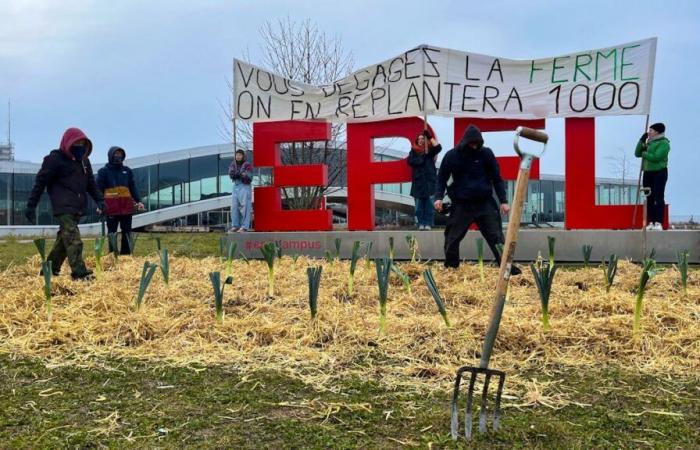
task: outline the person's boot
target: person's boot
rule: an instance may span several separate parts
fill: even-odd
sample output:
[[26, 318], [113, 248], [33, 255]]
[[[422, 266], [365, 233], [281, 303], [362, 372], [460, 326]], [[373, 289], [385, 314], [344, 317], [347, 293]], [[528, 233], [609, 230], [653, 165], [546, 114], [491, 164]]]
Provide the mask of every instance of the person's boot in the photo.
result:
[[[52, 267], [52, 276], [54, 276], [55, 277], [60, 275], [60, 268], [58, 269], [53, 269]], [[43, 270], [44, 269], [40, 270], [39, 276], [43, 276]]]
[[77, 273], [75, 273], [71, 274], [72, 279], [76, 281], [91, 281], [95, 279], [95, 277], [92, 270], [86, 269], [84, 271]]

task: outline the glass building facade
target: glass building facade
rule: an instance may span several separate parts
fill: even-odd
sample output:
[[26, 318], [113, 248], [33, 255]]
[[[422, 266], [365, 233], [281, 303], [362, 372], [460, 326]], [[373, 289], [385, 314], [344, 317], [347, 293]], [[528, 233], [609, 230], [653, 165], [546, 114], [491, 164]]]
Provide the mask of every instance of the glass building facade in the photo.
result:
[[[126, 162], [133, 170], [135, 181], [147, 211], [150, 211], [231, 194], [232, 183], [228, 176], [228, 167], [234, 159], [229, 145], [215, 145], [136, 158], [129, 158]], [[2, 161], [0, 165], [0, 225], [30, 225], [24, 216], [24, 209], [40, 164]], [[529, 182], [527, 197], [521, 221], [525, 223], [548, 223], [559, 224], [564, 221], [565, 194], [563, 177], [542, 175], [542, 179]], [[411, 183], [375, 184], [375, 193], [391, 194], [392, 201], [401, 203], [400, 208], [383, 203], [377, 207], [376, 217], [378, 226], [409, 225], [413, 224], [412, 208], [413, 200], [410, 196]], [[636, 191], [636, 183], [604, 179], [596, 182], [596, 202], [602, 205], [632, 204]], [[58, 224], [51, 213], [48, 195], [44, 192], [37, 209], [37, 225]], [[200, 217], [184, 221], [190, 225], [201, 223], [227, 223], [228, 211], [218, 211], [213, 213], [206, 213], [206, 221]], [[375, 157], [375, 161], [389, 161], [404, 158], [406, 153], [383, 148]], [[255, 168], [253, 185], [269, 185], [271, 180], [270, 169]], [[83, 222], [96, 222], [95, 205], [91, 202]], [[514, 181], [507, 181], [508, 198], [513, 198]], [[343, 185], [346, 178], [344, 172], [336, 184]], [[93, 163], [95, 170], [103, 166], [99, 163]], [[252, 154], [248, 153], [248, 159], [252, 161]]]

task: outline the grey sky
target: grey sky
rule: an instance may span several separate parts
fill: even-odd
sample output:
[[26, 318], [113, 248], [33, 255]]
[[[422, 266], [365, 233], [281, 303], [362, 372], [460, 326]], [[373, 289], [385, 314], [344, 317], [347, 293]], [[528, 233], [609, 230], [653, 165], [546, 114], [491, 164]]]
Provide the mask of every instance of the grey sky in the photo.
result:
[[[85, 130], [95, 144], [94, 161], [104, 161], [107, 147], [120, 144], [132, 156], [221, 142], [219, 101], [227, 99], [226, 77], [230, 77], [232, 57], [241, 56], [247, 47], [254, 62], [260, 53], [258, 29], [264, 21], [290, 16], [294, 20], [312, 19], [326, 32], [338, 34], [355, 57], [356, 68], [378, 62], [422, 43], [511, 58], [536, 58], [607, 46], [654, 36], [659, 37], [651, 121], [665, 121], [672, 147], [667, 195], [672, 215], [700, 214], [700, 202], [696, 197], [695, 177], [700, 169], [700, 153], [693, 134], [700, 123], [700, 90], [696, 88], [700, 49], [700, 2], [688, 1], [581, 2], [541, 1], [505, 1], [483, 2], [449, 1], [344, 2], [312, 1], [184, 1], [0, 0], [0, 103], [13, 99], [13, 135], [18, 159], [40, 161], [43, 155], [57, 146], [64, 128], [75, 125]], [[621, 148], [630, 153], [643, 130], [644, 116], [597, 119], [597, 176], [615, 176], [607, 157]], [[549, 152], [542, 160], [542, 172], [563, 174], [563, 120], [549, 120], [546, 127], [552, 136]], [[510, 136], [490, 135], [486, 139], [499, 155], [511, 154]], [[452, 128], [450, 120], [434, 120], [439, 134], [445, 144], [451, 144]], [[5, 122], [7, 112], [2, 107], [0, 117]]]

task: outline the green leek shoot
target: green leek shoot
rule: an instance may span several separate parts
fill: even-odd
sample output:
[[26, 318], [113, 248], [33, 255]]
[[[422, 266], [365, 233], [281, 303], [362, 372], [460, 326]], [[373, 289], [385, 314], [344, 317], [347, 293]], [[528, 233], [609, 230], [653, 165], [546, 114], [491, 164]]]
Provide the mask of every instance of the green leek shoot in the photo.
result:
[[312, 321], [315, 319], [317, 314], [318, 298], [321, 274], [322, 272], [322, 265], [317, 267], [311, 267], [307, 268], [307, 273], [309, 289], [309, 304]]
[[136, 300], [136, 307], [138, 311], [141, 306], [146, 293], [146, 291], [158, 266], [154, 264], [148, 262], [144, 262], [141, 276], [139, 285], [139, 289]]
[[451, 326], [448, 317], [444, 302], [438, 290], [437, 285], [434, 279], [431, 268], [427, 268], [423, 273], [423, 275], [429, 290], [433, 297], [436, 303], [439, 312], [444, 320], [445, 324], [448, 328]]
[[556, 238], [551, 236], [547, 236], [549, 253], [549, 267], [554, 267], [555, 261], [555, 244]]
[[371, 257], [371, 253], [373, 245], [373, 241], [369, 241], [366, 243], [365, 260], [365, 265], [366, 269], [370, 269]]
[[335, 259], [338, 260], [340, 259], [340, 252], [342, 240], [341, 238], [335, 238], [334, 242], [335, 248]]
[[52, 266], [52, 261], [46, 260], [41, 262], [42, 271], [44, 282], [43, 291], [49, 320], [51, 320], [52, 314], [52, 297], [51, 288]]
[[119, 254], [118, 244], [117, 233], [108, 233], [108, 240], [110, 249], [113, 255], [115, 262], [115, 266], [118, 262]]
[[607, 267], [604, 267], [604, 271], [606, 282], [606, 292], [609, 292], [613, 283], [617, 271], [618, 257], [613, 253], [605, 263]]
[[590, 263], [590, 259], [592, 252], [592, 248], [594, 248], [590, 245], [587, 244], [582, 246], [583, 259], [584, 263], [584, 268], [588, 268]]
[[379, 333], [381, 334], [385, 333], [386, 325], [386, 307], [388, 295], [389, 277], [391, 272], [392, 260], [388, 258], [384, 257], [375, 259], [377, 277], [379, 292], [380, 314], [380, 322]]
[[684, 297], [687, 297], [687, 280], [688, 276], [689, 256], [689, 250], [683, 250], [678, 252], [677, 253], [677, 267], [679, 271], [680, 275], [682, 289]]
[[221, 282], [221, 276], [220, 272], [210, 272], [209, 275], [212, 285], [214, 291], [215, 301], [216, 315], [216, 319], [220, 322], [222, 322], [224, 318], [223, 300], [224, 296], [224, 289], [226, 284], [231, 285], [233, 282], [233, 277], [229, 276], [226, 278], [223, 284]]
[[477, 253], [478, 261], [480, 276], [481, 281], [484, 282], [485, 278], [484, 267], [484, 238], [476, 238]]
[[649, 280], [656, 275], [656, 263], [654, 259], [648, 258], [643, 261], [642, 273], [641, 271], [636, 297], [634, 315], [633, 330], [635, 334], [639, 332], [641, 327], [641, 317], [643, 297]]
[[348, 279], [348, 295], [352, 296], [354, 292], [354, 277], [358, 260], [359, 260], [359, 250], [361, 245], [360, 241], [354, 241], [352, 249], [350, 264], [350, 269]]
[[413, 235], [407, 235], [405, 237], [411, 256], [411, 262], [414, 263], [418, 260], [418, 243], [416, 237]]
[[409, 276], [402, 271], [400, 269], [396, 264], [392, 264], [391, 268], [394, 273], [399, 277], [407, 291], [409, 296], [413, 295], [412, 294], [411, 285]]
[[542, 307], [542, 319], [544, 331], [549, 331], [550, 327], [549, 322], [549, 301], [554, 277], [558, 267], [539, 263], [541, 264], [529, 264], [536, 283]]
[[266, 262], [268, 266], [268, 296], [274, 296], [274, 267], [276, 251], [276, 245], [272, 242], [267, 242], [261, 247], [261, 251]]
[[44, 238], [38, 238], [33, 241], [40, 255], [41, 259], [42, 262], [46, 261], [46, 239]]
[[237, 249], [237, 243], [232, 241], [229, 244], [227, 252], [226, 261], [227, 269], [226, 267], [226, 272], [227, 276], [231, 276], [232, 274], [232, 269], [233, 261], [235, 258], [235, 253]]
[[389, 258], [393, 263], [394, 257], [394, 237], [392, 236], [390, 237], [389, 238]]
[[106, 239], [104, 235], [95, 239], [94, 245], [94, 249], [96, 272], [99, 276], [103, 269], [101, 261], [103, 254], [104, 245]]
[[167, 286], [169, 283], [169, 276], [170, 272], [169, 267], [169, 261], [168, 250], [164, 248], [158, 252], [160, 260], [160, 267], [164, 282]]

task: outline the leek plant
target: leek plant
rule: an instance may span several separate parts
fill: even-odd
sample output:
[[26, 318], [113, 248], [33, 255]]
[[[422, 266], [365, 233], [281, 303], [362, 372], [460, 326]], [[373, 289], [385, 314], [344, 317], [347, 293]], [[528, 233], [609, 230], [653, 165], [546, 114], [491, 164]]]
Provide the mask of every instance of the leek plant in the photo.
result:
[[609, 292], [613, 283], [617, 271], [618, 257], [613, 252], [605, 263], [604, 271], [606, 282], [606, 292]]
[[146, 291], [151, 281], [157, 267], [157, 265], [145, 261], [143, 267], [139, 285], [139, 289], [136, 300], [136, 307], [138, 311], [141, 306], [146, 293]]
[[656, 263], [654, 259], [646, 258], [643, 262], [642, 272], [641, 272], [636, 296], [636, 300], [634, 312], [633, 332], [636, 334], [640, 331], [641, 325], [641, 317], [643, 297], [649, 280], [656, 275]]
[[35, 245], [40, 255], [41, 259], [42, 262], [46, 261], [46, 239], [44, 238], [37, 238], [39, 239], [34, 239], [33, 242]]
[[160, 251], [162, 247], [161, 242], [161, 238], [159, 237], [155, 237], [156, 249], [158, 252]]
[[109, 246], [112, 252], [115, 262], [115, 266], [118, 262], [119, 254], [118, 244], [117, 233], [108, 233], [108, 238]]
[[216, 314], [216, 318], [219, 322], [223, 322], [224, 316], [223, 301], [225, 284], [231, 285], [233, 281], [233, 277], [229, 276], [226, 278], [223, 284], [221, 282], [221, 276], [220, 272], [210, 272], [209, 275], [212, 285], [214, 291], [215, 301]]
[[413, 235], [408, 235], [405, 237], [411, 256], [411, 263], [415, 263], [418, 259], [418, 243], [416, 237]]
[[261, 251], [266, 262], [268, 267], [268, 294], [270, 297], [274, 296], [274, 265], [275, 261], [276, 247], [273, 242], [267, 242], [261, 247]]
[[366, 243], [365, 260], [365, 265], [366, 269], [370, 269], [371, 259], [371, 253], [373, 245], [373, 241], [369, 241]]
[[335, 254], [334, 258], [337, 260], [341, 259], [340, 258], [340, 252], [342, 240], [341, 238], [335, 238], [334, 242], [335, 248]]
[[380, 322], [379, 333], [381, 334], [385, 333], [386, 325], [386, 307], [388, 295], [389, 279], [393, 262], [391, 259], [384, 257], [375, 259], [377, 277], [379, 292], [380, 314]]
[[555, 244], [556, 238], [551, 236], [547, 236], [548, 243], [549, 257], [549, 267], [554, 267], [555, 259]]
[[689, 250], [684, 250], [677, 252], [677, 267], [679, 271], [680, 275], [681, 284], [684, 297], [687, 297], [687, 280], [688, 274], [689, 254]]
[[219, 257], [221, 262], [225, 261], [224, 260], [224, 255], [226, 255], [226, 249], [227, 247], [226, 242], [226, 238], [222, 236], [219, 240]]
[[169, 285], [169, 276], [170, 272], [169, 267], [169, 259], [168, 250], [164, 248], [158, 252], [159, 257], [160, 261], [160, 267], [164, 282], [165, 282], [166, 286]]
[[588, 268], [590, 263], [590, 259], [592, 252], [592, 248], [594, 248], [590, 245], [587, 244], [582, 246], [583, 259], [584, 263], [584, 268]]
[[275, 241], [275, 247], [276, 253], [278, 260], [281, 260], [283, 255], [282, 242], [280, 241]]
[[235, 253], [237, 249], [237, 243], [233, 242], [229, 243], [228, 249], [226, 255], [226, 272], [227, 276], [232, 276], [232, 269], [233, 261], [235, 258]]
[[48, 260], [44, 260], [41, 264], [43, 277], [44, 281], [43, 291], [49, 320], [51, 320], [52, 314], [52, 297], [51, 288], [52, 266], [52, 261]]
[[436, 303], [439, 312], [444, 320], [445, 324], [448, 328], [451, 326], [448, 318], [446, 309], [442, 298], [438, 290], [437, 285], [434, 279], [431, 268], [427, 268], [423, 273], [423, 276], [425, 280], [429, 290], [433, 297]]
[[101, 259], [103, 255], [103, 251], [106, 238], [102, 236], [95, 239], [94, 245], [94, 249], [96, 272], [99, 275], [103, 270]]
[[248, 265], [250, 264], [250, 262], [248, 258], [242, 253], [244, 252], [240, 252], [239, 254], [239, 258], [243, 261]]
[[394, 237], [392, 236], [390, 237], [389, 238], [389, 258], [393, 263], [394, 257]]
[[529, 264], [536, 283], [542, 307], [542, 321], [544, 331], [549, 331], [550, 327], [549, 322], [549, 301], [553, 280], [558, 267], [556, 266], [550, 266], [547, 264], [542, 264], [538, 262], [538, 264]]
[[485, 278], [484, 267], [484, 238], [477, 238], [476, 241], [477, 251], [478, 263], [481, 281], [484, 282]]
[[312, 321], [315, 319], [317, 314], [318, 298], [320, 284], [320, 280], [322, 271], [322, 266], [315, 267], [307, 267], [307, 273], [309, 289], [309, 304]]
[[330, 251], [326, 249], [324, 259], [330, 264], [334, 263], [334, 259]]
[[392, 264], [391, 270], [397, 275], [402, 282], [404, 287], [407, 291], [409, 296], [413, 295], [412, 294], [412, 293], [409, 276], [402, 271], [400, 269], [396, 264]]
[[300, 255], [298, 253], [293, 255], [292, 254], [292, 259], [294, 264], [296, 264], [298, 259]]
[[360, 241], [354, 241], [352, 249], [350, 264], [350, 269], [348, 279], [348, 295], [352, 296], [354, 292], [354, 277], [357, 264], [359, 257]]

